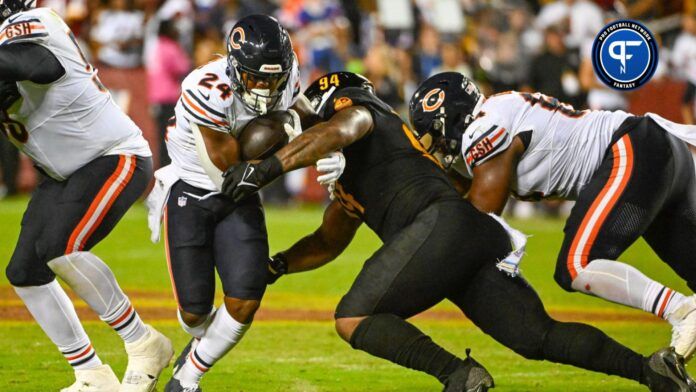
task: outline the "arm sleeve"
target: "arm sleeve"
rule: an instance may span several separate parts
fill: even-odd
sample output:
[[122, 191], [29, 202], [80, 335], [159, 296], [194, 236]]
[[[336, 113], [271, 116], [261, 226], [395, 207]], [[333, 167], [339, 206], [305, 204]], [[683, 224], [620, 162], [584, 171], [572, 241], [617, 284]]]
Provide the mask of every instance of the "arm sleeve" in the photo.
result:
[[40, 45], [32, 43], [16, 43], [14, 44], [0, 46], [0, 80], [14, 82], [27, 80], [36, 83], [43, 84], [47, 84], [55, 82], [65, 74], [65, 70], [56, 57], [46, 48]]

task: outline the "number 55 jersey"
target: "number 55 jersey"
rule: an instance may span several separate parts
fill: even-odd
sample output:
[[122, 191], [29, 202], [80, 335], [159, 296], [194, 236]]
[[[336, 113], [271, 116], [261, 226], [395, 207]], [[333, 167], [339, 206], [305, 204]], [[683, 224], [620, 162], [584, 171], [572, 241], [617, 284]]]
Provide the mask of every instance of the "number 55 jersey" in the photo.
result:
[[[151, 152], [139, 128], [115, 103], [106, 89], [97, 78], [97, 72], [86, 60], [69, 28], [58, 15], [48, 8], [38, 8], [13, 15], [0, 25], [0, 46], [28, 43], [40, 45], [47, 49], [58, 59], [66, 73], [58, 80], [49, 84], [38, 84], [23, 80], [17, 83], [22, 99], [12, 107], [2, 124], [2, 130], [18, 148], [26, 154], [52, 178], [61, 181], [86, 164], [100, 156], [122, 154], [149, 157]], [[26, 64], [25, 67], [41, 67], [43, 64]]]
[[527, 148], [517, 165], [512, 187], [513, 194], [522, 199], [536, 199], [553, 197], [575, 199], [584, 185], [589, 182], [593, 174], [600, 165], [614, 133], [630, 114], [622, 111], [580, 111], [551, 97], [538, 93], [509, 92], [489, 97], [484, 103], [474, 122], [466, 129], [462, 138], [462, 155], [454, 164], [453, 168], [467, 178], [472, 178], [474, 168], [506, 150], [518, 135]]

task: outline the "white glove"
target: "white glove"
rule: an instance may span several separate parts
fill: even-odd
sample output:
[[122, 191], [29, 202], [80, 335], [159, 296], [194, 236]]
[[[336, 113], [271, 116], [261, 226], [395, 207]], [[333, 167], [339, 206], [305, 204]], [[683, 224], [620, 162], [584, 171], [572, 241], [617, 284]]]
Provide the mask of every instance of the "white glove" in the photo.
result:
[[346, 161], [344, 155], [340, 152], [333, 152], [326, 157], [317, 161], [316, 167], [320, 174], [317, 178], [317, 181], [322, 185], [329, 185], [338, 180], [345, 170]]
[[293, 125], [287, 124], [284, 125], [284, 129], [287, 134], [289, 138], [288, 142], [290, 142], [302, 133], [302, 129], [300, 117], [296, 111], [292, 109], [287, 109], [288, 113], [292, 116], [293, 120]]

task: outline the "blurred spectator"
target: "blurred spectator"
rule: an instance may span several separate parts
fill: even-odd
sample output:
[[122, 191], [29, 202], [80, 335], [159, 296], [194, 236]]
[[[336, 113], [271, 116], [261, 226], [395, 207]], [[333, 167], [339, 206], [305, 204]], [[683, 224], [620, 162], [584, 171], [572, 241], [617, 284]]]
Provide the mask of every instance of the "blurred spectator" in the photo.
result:
[[385, 44], [378, 44], [369, 49], [364, 60], [365, 68], [365, 75], [373, 84], [378, 97], [391, 106], [397, 109], [404, 105], [404, 100], [399, 93], [399, 88], [395, 80], [391, 77], [394, 66], [390, 60], [390, 48]]
[[582, 106], [580, 86], [577, 74], [579, 62], [577, 54], [568, 50], [565, 45], [562, 31], [556, 27], [548, 27], [545, 32], [545, 49], [543, 53], [533, 59], [527, 79], [528, 84], [524, 90], [538, 91], [557, 98], [562, 101], [577, 107]]
[[109, 0], [107, 8], [98, 13], [91, 36], [98, 48], [96, 52], [98, 60], [108, 66], [119, 68], [135, 68], [142, 65], [143, 40], [144, 36], [144, 13], [135, 9], [132, 0]]
[[441, 65], [435, 68], [432, 72], [433, 74], [450, 71], [460, 73], [472, 79], [472, 72], [470, 67], [465, 60], [465, 57], [459, 42], [455, 41], [442, 42], [440, 49]]
[[694, 124], [694, 117], [696, 90], [696, 13], [684, 14], [682, 18], [682, 31], [675, 43], [673, 48], [671, 61], [679, 77], [686, 81], [686, 86], [685, 93], [683, 97], [682, 113], [684, 122], [688, 124]]
[[200, 36], [197, 42], [194, 53], [194, 65], [197, 67], [201, 66], [215, 59], [219, 55], [226, 53], [225, 42], [226, 38], [222, 38], [214, 29], [209, 29], [204, 36]]
[[340, 55], [346, 55], [346, 50], [340, 53], [340, 49], [345, 48], [345, 44], [341, 46], [337, 44], [341, 39], [342, 30], [346, 28], [346, 22], [342, 16], [340, 8], [333, 0], [305, 0], [299, 12], [298, 19], [301, 30], [300, 38], [305, 44], [311, 59], [311, 66], [315, 68], [318, 73], [324, 73], [342, 70], [344, 63]]
[[589, 39], [581, 46], [580, 55], [581, 57], [579, 71], [579, 79], [581, 88], [586, 94], [586, 103], [587, 107], [593, 110], [628, 110], [628, 100], [623, 92], [610, 88], [600, 81], [594, 70], [592, 62], [592, 53], [593, 39]]
[[165, 166], [171, 162], [167, 152], [165, 141], [168, 121], [174, 114], [174, 109], [180, 94], [180, 83], [191, 68], [191, 63], [187, 55], [181, 47], [178, 41], [178, 35], [173, 21], [165, 20], [160, 22], [158, 37], [147, 65], [148, 87], [149, 100], [154, 119], [159, 132], [159, 158], [160, 166]]
[[420, 32], [418, 40], [418, 48], [414, 52], [414, 61], [417, 75], [419, 80], [423, 80], [435, 73], [435, 69], [439, 67], [442, 63], [442, 59], [440, 56], [440, 38], [436, 29], [427, 24], [422, 26]]
[[586, 39], [593, 38], [603, 26], [603, 16], [602, 9], [596, 4], [589, 0], [557, 0], [546, 5], [542, 8], [537, 18], [536, 23], [537, 27], [542, 30], [552, 26], [568, 26], [568, 33], [566, 37], [566, 45], [570, 48], [579, 48]]

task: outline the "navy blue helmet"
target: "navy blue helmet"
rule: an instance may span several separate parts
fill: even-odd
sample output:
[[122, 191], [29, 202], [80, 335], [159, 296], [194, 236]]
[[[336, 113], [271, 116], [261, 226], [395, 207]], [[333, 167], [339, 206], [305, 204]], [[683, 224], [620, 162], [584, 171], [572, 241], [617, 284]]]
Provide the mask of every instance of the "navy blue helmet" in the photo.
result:
[[460, 151], [462, 135], [468, 126], [475, 118], [484, 100], [483, 95], [473, 81], [458, 72], [444, 72], [435, 75], [422, 82], [411, 99], [409, 105], [409, 113], [414, 132], [419, 140], [429, 133], [433, 137], [433, 142], [430, 148], [431, 152], [439, 151], [445, 155], [445, 160], [450, 164]]
[[228, 73], [231, 79], [232, 87], [243, 99], [245, 104], [254, 111], [261, 113], [271, 110], [278, 102], [286, 86], [295, 58], [291, 41], [288, 33], [275, 18], [265, 15], [250, 15], [239, 20], [232, 29], [227, 39], [227, 49]]

